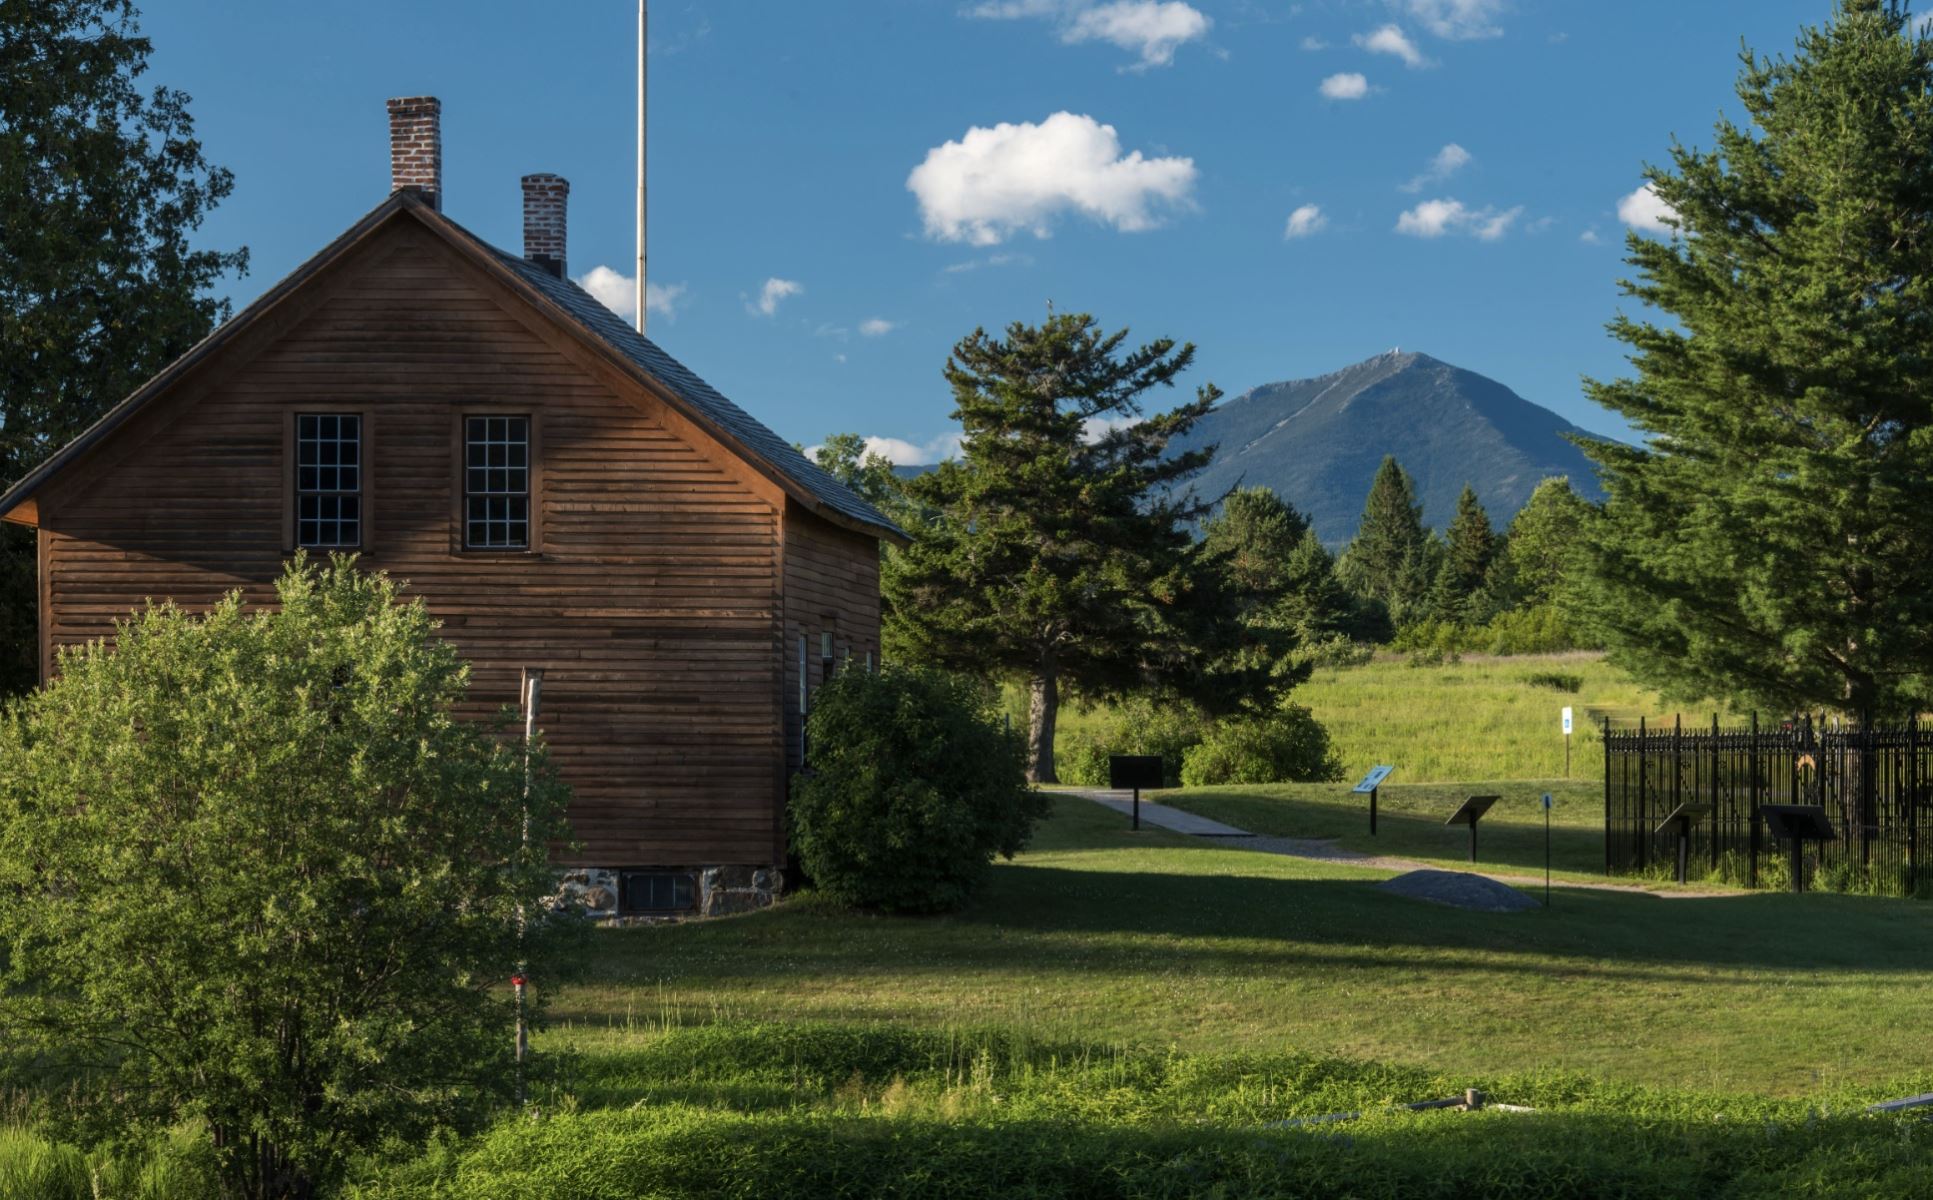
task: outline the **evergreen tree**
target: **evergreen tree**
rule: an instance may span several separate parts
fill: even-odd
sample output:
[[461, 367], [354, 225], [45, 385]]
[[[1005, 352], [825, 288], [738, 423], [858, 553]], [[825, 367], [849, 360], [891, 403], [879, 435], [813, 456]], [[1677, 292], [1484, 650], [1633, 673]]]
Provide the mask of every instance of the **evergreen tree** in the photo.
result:
[[1903, 5], [1876, 0], [1843, 0], [1825, 26], [1805, 29], [1790, 59], [1745, 54], [1737, 88], [1752, 127], [1719, 122], [1713, 152], [1673, 146], [1671, 167], [1647, 172], [1658, 197], [1672, 209], [1677, 235], [1661, 241], [1630, 237], [1628, 294], [1672, 318], [1661, 325], [1620, 317], [1610, 329], [1631, 348], [1636, 377], [1589, 385], [1590, 395], [1643, 433], [1640, 445], [1583, 444], [1602, 469], [1610, 500], [1586, 560], [1592, 616], [1618, 662], [1676, 697], [1716, 696], [1779, 710], [1822, 704], [1853, 715], [1903, 715], [1933, 702], [1933, 521], [1933, 383], [1927, 334], [1933, 319], [1933, 42], [1916, 32]]
[[[20, 0], [0, 5], [0, 488], [12, 483], [202, 337], [229, 311], [207, 292], [224, 272], [245, 268], [246, 252], [194, 249], [188, 240], [211, 208], [232, 191], [232, 177], [205, 160], [182, 92], [162, 87], [145, 94], [135, 86], [151, 52], [129, 0]], [[31, 686], [37, 674], [34, 540], [31, 532], [5, 524], [0, 538], [0, 694]]]
[[1339, 567], [1345, 584], [1360, 597], [1383, 605], [1391, 620], [1399, 624], [1413, 616], [1426, 599], [1435, 573], [1431, 542], [1425, 530], [1412, 479], [1391, 455], [1385, 457], [1374, 478], [1355, 539], [1351, 542]]
[[1497, 550], [1497, 539], [1486, 513], [1472, 487], [1466, 484], [1459, 498], [1457, 510], [1445, 537], [1443, 555], [1433, 583], [1431, 608], [1436, 619], [1457, 623], [1470, 619], [1473, 602], [1482, 588]]
[[1224, 500], [1218, 513], [1202, 526], [1200, 569], [1219, 572], [1215, 586], [1229, 607], [1228, 617], [1243, 630], [1233, 649], [1233, 665], [1260, 670], [1280, 680], [1285, 688], [1299, 682], [1308, 674], [1291, 660], [1292, 651], [1309, 632], [1308, 591], [1320, 585], [1296, 575], [1297, 568], [1310, 567], [1298, 550], [1312, 532], [1307, 518], [1268, 488], [1254, 487], [1235, 491]]
[[1290, 554], [1285, 567], [1285, 583], [1295, 613], [1300, 640], [1307, 643], [1343, 636], [1362, 641], [1372, 641], [1384, 636], [1371, 620], [1367, 623], [1357, 604], [1337, 576], [1335, 559], [1311, 527], [1305, 531]]
[[1192, 427], [1221, 395], [1211, 384], [1171, 412], [1144, 415], [1143, 394], [1172, 383], [1193, 361], [1195, 347], [1164, 339], [1124, 351], [1126, 331], [1104, 334], [1090, 315], [1051, 313], [1038, 327], [1015, 322], [998, 338], [980, 329], [956, 345], [945, 368], [964, 435], [962, 457], [905, 484], [914, 506], [912, 545], [886, 558], [883, 578], [885, 633], [889, 652], [956, 669], [1014, 673], [1029, 681], [1029, 778], [1053, 783], [1055, 726], [1063, 687], [1101, 698], [1163, 681], [1217, 700], [1214, 648], [1204, 651], [1199, 637], [1225, 635], [1225, 627], [1203, 628], [1203, 616], [1223, 606], [1195, 569], [1199, 553], [1184, 524], [1202, 511], [1184, 483], [1210, 460], [1212, 448], [1169, 455], [1169, 442]]

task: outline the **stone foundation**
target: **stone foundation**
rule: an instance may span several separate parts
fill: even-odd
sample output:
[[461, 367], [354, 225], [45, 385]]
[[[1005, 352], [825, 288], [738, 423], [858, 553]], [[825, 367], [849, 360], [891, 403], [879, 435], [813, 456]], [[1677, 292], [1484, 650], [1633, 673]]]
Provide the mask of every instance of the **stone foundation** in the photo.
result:
[[732, 866], [651, 868], [693, 875], [696, 892], [694, 908], [686, 911], [627, 914], [621, 911], [620, 870], [612, 868], [569, 868], [560, 873], [558, 890], [552, 900], [554, 907], [568, 908], [601, 923], [617, 925], [654, 924], [695, 918], [734, 915], [769, 907], [780, 898], [783, 888], [783, 873], [776, 867]]

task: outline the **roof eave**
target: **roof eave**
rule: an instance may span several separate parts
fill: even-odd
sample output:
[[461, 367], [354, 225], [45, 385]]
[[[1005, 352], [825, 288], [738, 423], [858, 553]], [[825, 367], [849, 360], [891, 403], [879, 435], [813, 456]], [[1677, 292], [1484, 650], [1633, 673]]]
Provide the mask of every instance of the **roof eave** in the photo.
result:
[[[345, 232], [145, 382], [76, 437], [23, 476], [0, 497], [0, 520], [29, 523], [16, 513], [36, 496], [39, 489], [76, 459], [87, 453], [153, 399], [252, 327], [295, 291], [365, 238], [399, 209], [424, 203], [412, 193], [399, 190], [362, 217]], [[32, 523], [39, 524], [36, 503]]]

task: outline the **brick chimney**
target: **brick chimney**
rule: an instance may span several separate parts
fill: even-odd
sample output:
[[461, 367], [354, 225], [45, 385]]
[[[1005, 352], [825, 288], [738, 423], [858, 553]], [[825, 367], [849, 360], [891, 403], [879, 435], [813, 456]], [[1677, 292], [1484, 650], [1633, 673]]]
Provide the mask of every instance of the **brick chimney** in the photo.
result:
[[566, 275], [567, 206], [569, 183], [562, 177], [548, 172], [522, 176], [522, 189], [524, 230], [524, 257], [560, 278]]
[[392, 191], [415, 189], [434, 209], [441, 210], [442, 187], [440, 121], [440, 101], [434, 96], [392, 98], [387, 101], [391, 135]]

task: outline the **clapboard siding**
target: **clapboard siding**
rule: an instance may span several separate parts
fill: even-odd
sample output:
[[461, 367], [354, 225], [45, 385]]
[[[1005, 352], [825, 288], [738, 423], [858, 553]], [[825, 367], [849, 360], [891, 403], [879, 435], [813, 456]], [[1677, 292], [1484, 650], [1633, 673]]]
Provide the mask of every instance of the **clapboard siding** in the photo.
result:
[[[378, 234], [326, 283], [326, 298], [211, 383], [160, 400], [41, 500], [48, 605], [43, 637], [55, 646], [111, 635], [112, 621], [152, 597], [200, 610], [234, 587], [264, 602], [287, 557], [285, 429], [293, 411], [364, 411], [368, 518], [363, 563], [409, 582], [473, 666], [472, 709], [481, 714], [515, 703], [521, 668], [545, 668], [543, 727], [574, 796], [571, 818], [582, 847], [561, 860], [603, 866], [774, 862], [778, 854], [784, 754], [775, 698], [783, 684], [778, 642], [782, 502], [741, 464], [634, 388], [543, 335], [518, 299], [406, 222]], [[537, 424], [540, 554], [465, 553], [457, 546], [455, 437], [458, 415], [479, 406], [532, 413]], [[822, 566], [799, 574], [801, 593], [817, 595]]]
[[833, 634], [834, 663], [879, 661], [879, 551], [876, 539], [847, 531], [792, 505], [787, 508], [784, 532], [784, 609], [786, 762], [791, 769], [798, 768], [802, 725], [799, 702], [800, 638], [806, 639], [805, 672], [808, 696], [824, 680], [826, 673], [822, 654], [822, 633]]

